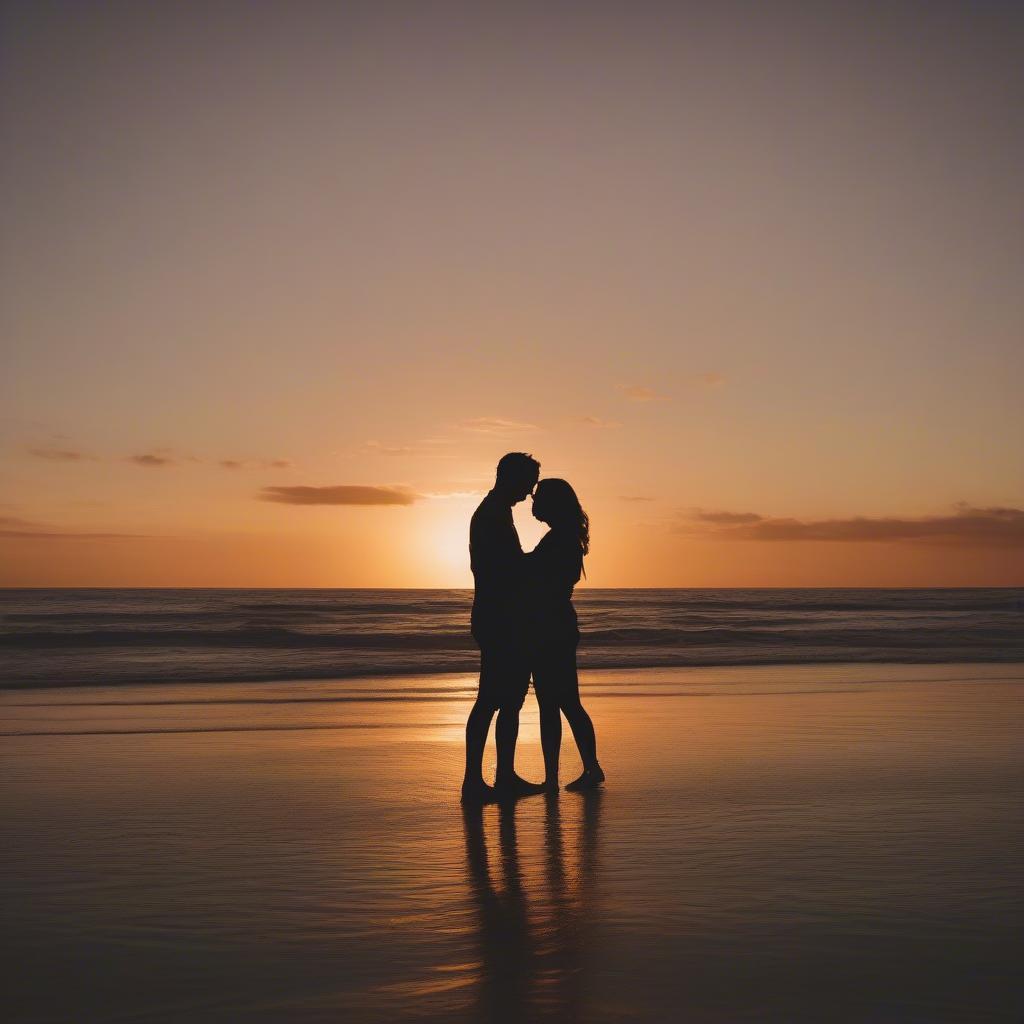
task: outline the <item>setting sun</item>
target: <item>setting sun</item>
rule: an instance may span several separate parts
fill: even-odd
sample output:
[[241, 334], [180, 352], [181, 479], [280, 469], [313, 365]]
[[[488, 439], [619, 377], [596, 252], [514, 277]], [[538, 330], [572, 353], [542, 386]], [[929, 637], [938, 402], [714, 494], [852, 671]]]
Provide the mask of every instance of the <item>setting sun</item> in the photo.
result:
[[149, 1024], [539, 1024], [1024, 1022], [1020, 958], [1024, 668], [1024, 60], [1024, 3], [1001, 0], [506, 2], [397, 0], [0, 0], [0, 729], [4, 1010], [9, 1024], [145, 1021]]
[[[213, 27], [168, 3], [137, 10], [71, 4], [67, 18], [17, 4], [6, 29], [2, 178], [8, 202], [1, 295], [6, 350], [0, 515], [0, 585], [467, 587], [466, 524], [505, 451], [533, 452], [544, 475], [568, 478], [595, 521], [590, 580], [596, 586], [1006, 586], [1024, 582], [1024, 487], [1019, 456], [1023, 427], [1020, 258], [1017, 65], [1000, 57], [996, 19], [965, 7], [920, 54], [910, 24], [891, 11], [891, 49], [882, 49], [854, 11], [819, 20], [756, 5], [739, 17], [666, 5], [650, 18], [581, 10], [579, 19], [507, 8], [453, 19], [420, 8], [399, 19], [372, 7], [270, 5], [257, 19], [233, 18], [229, 1]], [[541, 536], [525, 502], [514, 513], [525, 548]], [[863, 91], [850, 86], [858, 60], [874, 68]]]

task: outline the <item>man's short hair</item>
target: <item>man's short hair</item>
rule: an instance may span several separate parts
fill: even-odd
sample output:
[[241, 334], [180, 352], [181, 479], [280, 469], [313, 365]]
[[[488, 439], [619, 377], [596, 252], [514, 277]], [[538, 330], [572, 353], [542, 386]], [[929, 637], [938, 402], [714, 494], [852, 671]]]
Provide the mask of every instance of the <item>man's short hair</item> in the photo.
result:
[[510, 452], [503, 456], [497, 464], [496, 477], [497, 484], [516, 485], [533, 482], [539, 477], [540, 464], [532, 455], [521, 452]]

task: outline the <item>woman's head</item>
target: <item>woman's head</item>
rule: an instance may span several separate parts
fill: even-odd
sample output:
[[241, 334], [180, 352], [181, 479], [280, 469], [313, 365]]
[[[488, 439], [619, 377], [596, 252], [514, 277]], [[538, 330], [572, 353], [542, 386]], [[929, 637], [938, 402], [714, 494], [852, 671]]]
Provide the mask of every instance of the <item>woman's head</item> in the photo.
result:
[[582, 553], [587, 554], [589, 550], [589, 518], [582, 508], [575, 492], [567, 481], [557, 478], [547, 478], [539, 482], [534, 493], [532, 511], [535, 518], [546, 523], [553, 528], [567, 530], [578, 537]]

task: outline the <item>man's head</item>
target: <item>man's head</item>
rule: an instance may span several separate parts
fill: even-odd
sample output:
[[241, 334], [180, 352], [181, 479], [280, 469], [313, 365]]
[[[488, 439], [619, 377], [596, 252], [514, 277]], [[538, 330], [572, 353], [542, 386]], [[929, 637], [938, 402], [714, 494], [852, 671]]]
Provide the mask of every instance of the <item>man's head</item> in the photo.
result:
[[502, 456], [497, 465], [495, 490], [500, 492], [514, 504], [523, 500], [530, 495], [537, 483], [540, 470], [540, 463], [530, 455], [522, 452], [512, 452]]

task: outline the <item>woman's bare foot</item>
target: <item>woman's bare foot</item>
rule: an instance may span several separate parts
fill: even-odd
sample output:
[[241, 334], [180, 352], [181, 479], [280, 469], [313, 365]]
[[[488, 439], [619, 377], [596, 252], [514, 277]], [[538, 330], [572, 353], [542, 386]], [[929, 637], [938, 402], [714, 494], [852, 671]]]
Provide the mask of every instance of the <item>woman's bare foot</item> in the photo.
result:
[[598, 788], [605, 780], [605, 775], [599, 764], [595, 763], [593, 767], [584, 770], [582, 774], [575, 780], [567, 784], [564, 788], [568, 791], [580, 791]]
[[481, 780], [477, 782], [463, 781], [461, 795], [461, 804], [480, 804], [494, 802], [497, 797], [495, 789]]

